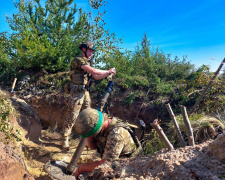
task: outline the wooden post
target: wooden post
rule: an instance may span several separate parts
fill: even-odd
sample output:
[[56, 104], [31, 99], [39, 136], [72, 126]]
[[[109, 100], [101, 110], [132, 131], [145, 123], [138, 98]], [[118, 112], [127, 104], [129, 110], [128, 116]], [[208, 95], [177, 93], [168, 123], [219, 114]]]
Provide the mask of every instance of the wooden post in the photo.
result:
[[181, 112], [182, 114], [185, 127], [188, 134], [188, 138], [189, 146], [195, 146], [194, 138], [193, 133], [193, 132], [188, 116], [186, 111], [186, 107], [181, 105], [180, 108], [181, 106]]
[[175, 127], [176, 132], [180, 141], [181, 144], [184, 148], [186, 145], [185, 140], [184, 140], [180, 130], [174, 114], [169, 103], [165, 105], [167, 106], [166, 107], [169, 113], [173, 123]]
[[168, 139], [164, 133], [162, 128], [160, 127], [158, 119], [155, 119], [153, 123], [151, 123], [151, 125], [156, 131], [161, 139], [165, 145], [169, 150], [173, 150], [174, 148], [173, 146]]

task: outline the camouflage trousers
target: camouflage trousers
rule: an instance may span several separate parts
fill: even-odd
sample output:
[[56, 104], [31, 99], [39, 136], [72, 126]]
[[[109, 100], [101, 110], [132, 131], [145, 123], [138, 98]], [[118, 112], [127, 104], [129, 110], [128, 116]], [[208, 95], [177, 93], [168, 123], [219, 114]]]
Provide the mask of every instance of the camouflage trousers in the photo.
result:
[[85, 91], [77, 92], [71, 91], [70, 94], [69, 100], [67, 105], [68, 107], [68, 112], [67, 110], [66, 118], [63, 125], [63, 136], [69, 136], [71, 133], [71, 131], [75, 123], [76, 119], [80, 112], [82, 110], [90, 107], [91, 103], [91, 101], [89, 93], [87, 90], [83, 90]]

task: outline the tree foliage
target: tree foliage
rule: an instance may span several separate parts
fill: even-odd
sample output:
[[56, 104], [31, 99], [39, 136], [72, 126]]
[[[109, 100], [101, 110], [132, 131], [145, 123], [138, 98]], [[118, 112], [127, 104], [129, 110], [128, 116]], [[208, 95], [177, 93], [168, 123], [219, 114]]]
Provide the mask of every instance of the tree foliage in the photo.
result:
[[[197, 71], [192, 72], [186, 80], [182, 80], [181, 79], [180, 84], [175, 93], [171, 94], [171, 103], [174, 107], [176, 111], [179, 111], [179, 105], [183, 105], [190, 109], [191, 108], [192, 108], [199, 98], [206, 87], [212, 79], [213, 75], [213, 74], [209, 72], [209, 67], [204, 65], [201, 66], [201, 67], [197, 69]], [[225, 100], [224, 85], [224, 79], [220, 77], [219, 77], [214, 80], [214, 81], [200, 102], [199, 105], [195, 110], [200, 113], [205, 112], [212, 113], [221, 112], [225, 110], [225, 103], [224, 98]]]
[[130, 52], [128, 51], [122, 52], [118, 50], [108, 59], [109, 64], [106, 68], [112, 67], [116, 67], [117, 71], [117, 77], [116, 81], [125, 88], [147, 88], [145, 87], [151, 88], [151, 94], [157, 93], [155, 94], [163, 95], [172, 93], [174, 84], [182, 79], [186, 79], [191, 73], [194, 69], [194, 67], [191, 63], [186, 61], [186, 57], [185, 56], [181, 62], [176, 56], [174, 60], [170, 59], [170, 55], [167, 56], [161, 51], [157, 48], [152, 47], [150, 41], [145, 33], [140, 43], [137, 46], [135, 52]]
[[90, 25], [87, 19], [87, 14], [79, 10], [77, 19], [75, 16], [78, 10], [76, 8], [76, 4], [72, 7], [73, 0], [47, 0], [45, 3], [45, 7], [41, 7], [40, 0], [27, 1], [22, 0], [14, 3], [18, 10], [18, 13], [13, 15], [13, 18], [6, 17], [13, 31], [11, 38], [14, 50], [13, 58], [15, 65], [19, 68], [35, 68], [40, 69], [42, 68], [51, 71], [66, 69], [72, 58], [79, 53], [77, 48], [79, 43], [89, 38]]
[[1, 34], [0, 32], [0, 79], [2, 82], [2, 79], [9, 79], [10, 74], [14, 74], [15, 73], [15, 69], [12, 62], [10, 58], [12, 53], [11, 50], [12, 50], [10, 41], [7, 37], [7, 33], [6, 32], [2, 32]]
[[[71, 61], [74, 57], [80, 54], [80, 52], [78, 48], [79, 44], [87, 40], [91, 40], [95, 42], [97, 48], [102, 50], [101, 56], [105, 57], [110, 54], [112, 49], [117, 47], [113, 44], [122, 40], [117, 40], [114, 33], [110, 34], [109, 31], [104, 29], [104, 25], [106, 24], [103, 19], [104, 12], [101, 12], [101, 6], [103, 6], [105, 2], [101, 1], [90, 1], [91, 13], [85, 12], [81, 9], [77, 9], [76, 4], [73, 0], [46, 0], [43, 8], [39, 0], [32, 0], [28, 1], [20, 0], [14, 3], [18, 10], [18, 13], [13, 15], [13, 17], [7, 17], [7, 20], [13, 32], [10, 38], [12, 43], [13, 52], [12, 57], [13, 62], [17, 69], [22, 69], [20, 68], [29, 69], [27, 68], [43, 69], [54, 72], [68, 69]], [[99, 59], [97, 58], [101, 53], [96, 53], [96, 63], [104, 62], [103, 58]], [[97, 15], [92, 14], [92, 11], [97, 11]], [[94, 19], [90, 23], [90, 17]]]

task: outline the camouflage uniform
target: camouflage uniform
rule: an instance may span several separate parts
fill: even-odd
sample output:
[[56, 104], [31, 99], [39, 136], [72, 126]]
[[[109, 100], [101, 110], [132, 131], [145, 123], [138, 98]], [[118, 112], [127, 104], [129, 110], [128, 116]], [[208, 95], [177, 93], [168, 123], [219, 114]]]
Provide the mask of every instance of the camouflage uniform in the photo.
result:
[[101, 155], [102, 158], [106, 160], [113, 160], [118, 158], [122, 156], [128, 156], [130, 155], [135, 151], [136, 147], [135, 143], [131, 135], [128, 130], [122, 127], [118, 127], [117, 125], [114, 125], [104, 134], [99, 133], [95, 138], [98, 147], [98, 151]]
[[86, 83], [87, 85], [88, 79], [88, 72], [87, 72], [81, 68], [81, 66], [86, 65], [90, 65], [90, 63], [87, 58], [83, 57], [75, 57], [73, 61], [71, 63], [70, 75], [71, 81], [70, 88], [71, 88], [69, 101], [68, 102], [68, 106], [69, 110], [66, 116], [63, 127], [63, 141], [68, 138], [68, 137], [71, 133], [72, 127], [74, 126], [76, 119], [79, 114], [80, 111], [89, 107], [90, 107], [91, 101], [89, 93], [85, 88]]

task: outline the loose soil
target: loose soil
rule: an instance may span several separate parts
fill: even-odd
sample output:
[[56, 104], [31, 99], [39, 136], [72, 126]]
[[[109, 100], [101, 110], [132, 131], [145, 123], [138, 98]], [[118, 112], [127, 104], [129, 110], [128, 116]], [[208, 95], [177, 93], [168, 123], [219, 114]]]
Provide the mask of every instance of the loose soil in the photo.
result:
[[[187, 180], [191, 179], [208, 180], [225, 180], [225, 160], [224, 162], [212, 156], [208, 150], [208, 146], [214, 141], [210, 140], [193, 147], [189, 146], [169, 151], [165, 149], [163, 149], [155, 153], [151, 156], [142, 156], [130, 159], [125, 158], [102, 165], [95, 169], [95, 171], [89, 174], [84, 174], [82, 178], [89, 179], [129, 179], [133, 180], [138, 179], [166, 179], [164, 180], [175, 179], [179, 180], [182, 179]], [[69, 163], [76, 148], [79, 142], [79, 138], [73, 137], [70, 142], [71, 144], [71, 148], [69, 152], [63, 151], [60, 146], [61, 142], [60, 140], [61, 136], [61, 132], [52, 132], [48, 130], [42, 130], [42, 135], [40, 139], [40, 143], [33, 143], [29, 141], [25, 143], [23, 147], [25, 154], [25, 161], [28, 171], [38, 180], [50, 180], [54, 179], [44, 171], [44, 165], [50, 160], [60, 160]], [[92, 162], [94, 160], [99, 160], [99, 156], [95, 151], [91, 151], [86, 147], [77, 164], [88, 162]]]
[[[36, 143], [29, 141], [24, 142], [23, 146], [23, 150], [25, 158], [25, 162], [28, 170], [37, 180], [50, 180], [54, 179], [45, 172], [44, 167], [44, 166], [48, 161], [53, 160], [58, 160], [63, 161], [69, 163], [75, 151], [80, 140], [75, 134], [70, 140], [70, 144], [71, 146], [69, 151], [62, 150], [61, 145], [61, 132], [56, 132], [58, 131], [52, 132], [51, 130], [47, 129], [48, 130], [42, 130], [41, 135], [40, 142]], [[78, 164], [87, 162], [91, 162], [100, 158], [98, 154], [94, 151], [92, 151], [86, 147], [78, 161]]]

